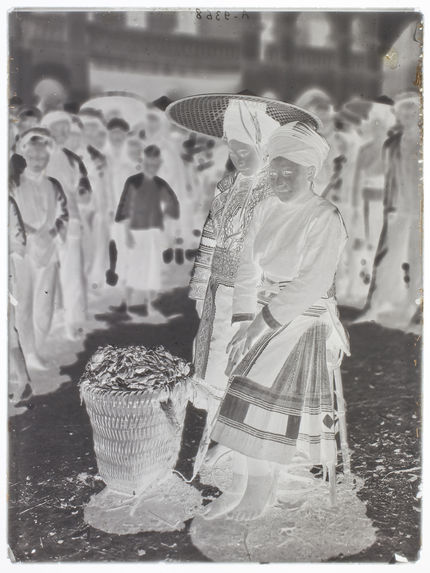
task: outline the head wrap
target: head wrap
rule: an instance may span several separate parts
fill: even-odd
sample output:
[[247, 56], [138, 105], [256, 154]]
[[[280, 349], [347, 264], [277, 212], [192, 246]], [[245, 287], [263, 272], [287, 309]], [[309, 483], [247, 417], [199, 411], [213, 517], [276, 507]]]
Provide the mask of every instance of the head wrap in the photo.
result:
[[399, 107], [405, 103], [413, 103], [419, 107], [420, 107], [420, 95], [416, 92], [410, 91], [408, 92], [404, 92], [397, 95], [394, 99], [394, 110], [397, 111]]
[[394, 117], [392, 111], [392, 106], [383, 103], [373, 102], [368, 115], [368, 122], [378, 122], [386, 126], [387, 128], [394, 123]]
[[24, 153], [27, 149], [29, 144], [36, 143], [42, 143], [46, 144], [47, 151], [51, 153], [54, 147], [54, 141], [50, 133], [47, 129], [38, 127], [34, 127], [26, 131], [20, 138], [18, 142], [18, 147], [20, 151]]
[[300, 122], [292, 122], [277, 129], [270, 138], [268, 144], [268, 148], [269, 162], [278, 157], [283, 157], [293, 162], [307, 167], [314, 166], [317, 173], [321, 168], [328, 154], [330, 148], [326, 140], [310, 127]]
[[82, 122], [78, 116], [76, 115], [72, 115], [71, 118], [71, 133], [75, 133], [80, 134], [82, 133], [83, 126]]
[[239, 141], [257, 148], [261, 152], [263, 151], [271, 134], [279, 127], [279, 123], [266, 114], [267, 105], [265, 102], [249, 101], [236, 99], [232, 99], [229, 103], [224, 115], [224, 138], [227, 142], [233, 140]]
[[305, 109], [309, 109], [307, 108], [318, 104], [322, 104], [333, 105], [330, 96], [324, 91], [318, 88], [312, 88], [307, 90], [296, 100], [295, 105], [296, 105]]
[[125, 132], [129, 132], [130, 128], [129, 124], [123, 119], [119, 117], [112, 117], [109, 121], [106, 126], [108, 131], [111, 130], [118, 128]]
[[59, 110], [55, 110], [57, 111], [52, 111], [47, 113], [42, 119], [40, 123], [41, 126], [48, 129], [56, 122], [65, 121], [71, 125], [72, 121], [70, 116], [67, 112]]
[[98, 110], [91, 108], [85, 108], [80, 110], [78, 116], [84, 126], [93, 123], [97, 124], [102, 131], [106, 129], [104, 121], [103, 114]]
[[17, 117], [21, 118], [26, 117], [33, 117], [38, 121], [40, 121], [42, 114], [40, 110], [37, 107], [33, 106], [26, 105], [22, 105], [17, 111]]

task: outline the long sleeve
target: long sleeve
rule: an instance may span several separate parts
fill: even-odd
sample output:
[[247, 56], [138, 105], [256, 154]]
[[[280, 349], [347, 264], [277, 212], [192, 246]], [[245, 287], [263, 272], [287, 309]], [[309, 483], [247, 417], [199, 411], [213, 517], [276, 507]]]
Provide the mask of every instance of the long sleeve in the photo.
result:
[[92, 193], [92, 189], [90, 181], [88, 176], [88, 172], [84, 163], [78, 155], [67, 148], [63, 148], [63, 151], [68, 159], [73, 169], [76, 169], [77, 175], [77, 189], [78, 197], [85, 201], [89, 201]]
[[130, 217], [130, 191], [131, 193], [130, 184], [131, 186], [130, 178], [128, 178], [125, 183], [123, 191], [121, 195], [116, 214], [115, 218], [115, 222], [122, 222]]
[[83, 197], [92, 196], [92, 187], [89, 178], [87, 170], [81, 158], [78, 158], [79, 176], [78, 188], [78, 192], [79, 196]]
[[326, 296], [333, 282], [339, 258], [347, 237], [343, 221], [335, 206], [331, 209], [327, 209], [311, 224], [306, 242], [305, 250], [298, 276], [286, 284], [279, 294], [277, 294], [263, 310], [263, 317], [269, 326], [274, 328], [288, 323], [301, 314], [321, 297]]
[[204, 300], [211, 272], [212, 261], [216, 243], [215, 230], [211, 212], [210, 211], [205, 223], [203, 229], [199, 247], [195, 259], [190, 282], [190, 286], [189, 297], [196, 300]]
[[226, 199], [237, 177], [237, 172], [226, 176], [217, 183], [214, 198], [212, 202], [209, 214], [205, 222], [199, 247], [195, 260], [190, 283], [189, 297], [196, 300], [204, 300], [209, 280], [211, 275], [212, 263], [213, 258], [217, 241], [217, 233], [216, 222], [220, 221], [225, 205]]
[[67, 204], [67, 199], [62, 187], [58, 180], [51, 177], [48, 177], [54, 188], [56, 200], [56, 204], [55, 227], [56, 231], [58, 232], [65, 228], [69, 220], [69, 214]]
[[9, 252], [12, 253], [23, 254], [25, 250], [26, 240], [26, 236], [25, 227], [15, 199], [9, 195]]
[[162, 202], [164, 206], [164, 215], [171, 218], [176, 220], [179, 219], [180, 213], [180, 205], [177, 197], [175, 193], [171, 187], [163, 180], [159, 180], [162, 181]]
[[261, 277], [262, 271], [254, 256], [254, 244], [256, 235], [262, 223], [265, 204], [260, 204], [255, 210], [243, 246], [241, 256], [241, 261], [237, 272], [234, 290], [232, 316], [232, 323], [253, 319], [257, 311], [257, 287]]

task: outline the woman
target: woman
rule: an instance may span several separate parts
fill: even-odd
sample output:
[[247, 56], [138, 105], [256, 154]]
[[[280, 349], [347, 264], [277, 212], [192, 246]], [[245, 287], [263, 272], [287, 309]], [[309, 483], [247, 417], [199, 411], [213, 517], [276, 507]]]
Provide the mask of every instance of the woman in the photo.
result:
[[228, 389], [218, 412], [212, 438], [222, 445], [235, 451], [233, 488], [210, 506], [207, 518], [212, 519], [227, 513], [239, 520], [253, 519], [260, 515], [273, 495], [278, 464], [288, 464], [299, 451], [311, 464], [326, 464], [333, 473], [337, 455], [334, 428], [335, 417], [332, 384], [333, 371], [339, 364], [342, 353], [349, 353], [347, 338], [337, 316], [333, 285], [337, 265], [347, 237], [343, 222], [335, 206], [313, 193], [313, 181], [328, 154], [327, 142], [307, 125], [294, 122], [277, 129], [268, 143], [269, 162], [268, 179], [274, 193], [259, 205], [250, 224], [235, 282], [233, 305], [233, 320], [246, 319], [228, 346], [231, 351], [229, 369], [234, 368], [240, 355], [244, 355], [230, 380]]
[[24, 399], [29, 399], [32, 395], [31, 381], [22, 349], [16, 324], [15, 307], [17, 303], [14, 295], [16, 295], [16, 284], [21, 278], [16, 271], [16, 267], [19, 268], [25, 255], [26, 239], [25, 227], [17, 205], [13, 197], [9, 195], [9, 303], [9, 391], [9, 396], [11, 401], [15, 407]]
[[422, 227], [422, 191], [420, 177], [421, 140], [420, 131], [420, 99], [417, 93], [406, 92], [397, 96], [394, 107], [397, 125], [384, 145], [385, 182], [383, 224], [375, 257], [373, 275], [365, 308], [365, 312], [358, 320], [373, 320], [387, 327], [420, 333], [422, 282], [421, 241]]
[[[229, 154], [236, 171], [224, 177], [217, 185], [217, 192], [205, 224], [190, 283], [190, 298], [196, 300], [196, 306], [201, 319], [195, 342], [194, 356], [195, 376], [198, 390], [193, 405], [207, 411], [206, 425], [194, 464], [194, 478], [205, 458], [216, 411], [227, 387], [228, 377], [225, 372], [228, 360], [226, 348], [238, 325], [231, 323], [233, 289], [243, 244], [255, 207], [270, 191], [261, 174], [265, 163], [267, 141], [270, 136], [281, 124], [300, 118], [317, 126], [319, 122], [314, 116], [287, 103], [246, 95], [208, 94], [186, 98], [171, 105], [167, 111], [172, 120], [194, 131], [218, 138], [222, 137], [227, 145]], [[210, 458], [215, 459], [218, 453], [216, 447], [211, 452]]]
[[19, 180], [18, 184], [14, 186], [11, 192], [21, 215], [26, 235], [26, 253], [21, 263], [15, 267], [19, 277], [16, 286], [16, 298], [18, 302], [16, 309], [17, 326], [28, 367], [32, 369], [44, 369], [47, 365], [40, 355], [47, 351], [45, 344], [49, 334], [54, 313], [55, 294], [58, 283], [59, 259], [59, 252], [66, 239], [69, 214], [66, 196], [59, 182], [45, 173], [54, 144], [49, 132], [42, 128], [32, 128], [20, 139], [20, 147], [26, 162], [26, 167]]
[[[195, 402], [196, 407], [203, 407], [208, 411], [206, 429], [194, 467], [194, 476], [199, 469], [209, 446], [209, 434], [213, 426], [214, 416], [227, 386], [228, 378], [225, 373], [227, 362], [226, 347], [237, 327], [231, 324], [233, 286], [245, 234], [255, 206], [262, 198], [267, 190], [258, 183], [258, 175], [263, 165], [264, 147], [270, 134], [280, 125], [265, 113], [265, 105], [232, 100], [224, 116], [224, 136], [229, 148], [229, 154], [238, 172], [223, 178], [217, 186], [219, 192], [214, 200], [202, 233], [202, 240], [196, 259], [190, 286], [190, 298], [196, 299], [201, 321], [195, 341], [194, 363], [196, 380], [201, 383], [202, 393]], [[257, 117], [259, 129], [255, 127], [253, 117]]]
[[65, 147], [70, 134], [72, 122], [71, 116], [63, 111], [51, 111], [44, 116], [41, 123], [44, 128], [48, 129], [55, 143], [46, 169], [48, 174], [59, 182], [66, 196], [69, 216], [67, 239], [59, 249], [60, 268], [59, 273], [66, 334], [67, 338], [72, 341], [78, 339], [87, 319], [87, 283], [84, 262], [83, 238], [84, 226], [83, 222], [88, 216], [92, 194], [92, 190], [85, 165], [80, 157]]

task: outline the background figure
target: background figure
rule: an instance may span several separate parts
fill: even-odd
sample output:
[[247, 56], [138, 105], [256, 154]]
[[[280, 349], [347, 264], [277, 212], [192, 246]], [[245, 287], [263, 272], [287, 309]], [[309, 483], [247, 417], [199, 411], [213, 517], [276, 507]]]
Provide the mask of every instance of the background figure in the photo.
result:
[[[181, 152], [180, 139], [172, 137], [172, 129], [164, 110], [168, 100], [161, 98], [150, 106], [146, 116], [145, 145], [156, 145], [162, 151], [163, 162], [159, 174], [170, 186], [174, 186], [176, 195], [181, 206], [185, 205], [188, 200], [185, 175]], [[188, 245], [192, 234], [192, 223], [187, 209], [181, 208], [180, 220], [168, 223], [168, 232], [173, 240], [169, 246], [183, 249], [183, 245]], [[173, 271], [169, 276], [168, 282], [169, 288], [184, 285], [183, 277]], [[179, 239], [179, 243], [175, 239]]]
[[359, 149], [352, 189], [352, 213], [348, 230], [350, 237], [350, 242], [348, 250], [350, 254], [350, 268], [347, 294], [350, 306], [363, 307], [366, 301], [371, 279], [374, 258], [382, 226], [382, 208], [384, 189], [384, 175], [383, 146], [386, 139], [388, 130], [394, 121], [391, 106], [374, 102], [368, 113], [368, 117], [362, 126], [363, 145]]
[[139, 162], [141, 154], [140, 143], [139, 144], [138, 161], [131, 161], [127, 154], [128, 146], [128, 138], [130, 131], [130, 126], [124, 119], [115, 116], [110, 119], [107, 124], [108, 140], [106, 154], [108, 169], [108, 175], [110, 182], [112, 194], [112, 205], [113, 211], [109, 213], [110, 223], [110, 238], [115, 241], [117, 252], [117, 264], [116, 269], [119, 279], [118, 287], [121, 291], [121, 296], [125, 286], [125, 268], [126, 250], [124, 226], [115, 222], [115, 214], [118, 207], [125, 182], [127, 178], [138, 171], [137, 165]]
[[65, 147], [71, 151], [75, 153], [82, 159], [83, 151], [83, 125], [81, 121], [77, 115], [71, 115], [71, 123], [69, 136], [66, 142]]
[[304, 92], [296, 101], [296, 105], [316, 115], [322, 121], [322, 126], [319, 132], [327, 141], [330, 146], [329, 154], [324, 165], [314, 181], [314, 192], [319, 195], [325, 196], [326, 188], [329, 184], [332, 176], [336, 154], [334, 136], [335, 138], [334, 119], [334, 107], [332, 99], [324, 90], [313, 88]]
[[17, 120], [16, 124], [17, 128], [17, 135], [20, 136], [27, 131], [27, 130], [37, 126], [40, 122], [42, 115], [40, 111], [37, 107], [24, 105], [19, 108], [17, 115]]
[[17, 303], [16, 296], [16, 286], [23, 279], [17, 273], [17, 269], [22, 268], [22, 260], [25, 255], [26, 239], [26, 235], [23, 221], [15, 200], [9, 194], [9, 239], [8, 243], [9, 249], [9, 292], [8, 323], [9, 327], [8, 334], [9, 364], [9, 398], [16, 406], [21, 400], [30, 398], [32, 394], [31, 382], [21, 345], [16, 323], [16, 318], [15, 307]]
[[88, 179], [87, 171], [80, 157], [65, 147], [70, 134], [72, 122], [70, 115], [62, 111], [53, 111], [45, 115], [42, 120], [42, 125], [49, 129], [55, 143], [47, 168], [47, 174], [59, 181], [66, 196], [69, 216], [69, 224], [66, 242], [60, 247], [60, 267], [61, 299], [64, 310], [65, 327], [68, 339], [73, 340], [77, 337], [87, 318], [87, 286], [84, 268], [83, 239], [84, 225], [82, 221], [88, 219], [88, 212], [91, 199], [91, 186]]
[[27, 363], [30, 368], [46, 368], [46, 363], [41, 357], [47, 350], [45, 343], [50, 330], [54, 311], [55, 296], [58, 280], [58, 251], [66, 236], [68, 216], [66, 197], [59, 182], [53, 178], [44, 174], [54, 144], [47, 129], [35, 128], [26, 133], [21, 141], [20, 147], [26, 161], [26, 168], [20, 178], [19, 184], [13, 188], [13, 195], [22, 216], [27, 239], [27, 247], [25, 256], [17, 271], [20, 279], [16, 286], [16, 296], [18, 303], [16, 308], [17, 326]]
[[166, 218], [179, 219], [179, 204], [175, 194], [166, 181], [157, 176], [162, 163], [160, 149], [152, 144], [144, 149], [143, 171], [127, 179], [116, 216], [116, 222], [124, 225], [125, 231], [127, 252], [126, 287], [126, 296], [125, 301], [118, 310], [125, 312], [133, 301], [135, 291], [141, 291], [141, 301], [144, 305], [143, 314], [147, 314], [149, 306], [156, 294], [161, 288], [161, 276], [162, 254], [165, 247], [165, 240], [164, 231]]
[[394, 108], [397, 123], [384, 146], [385, 177], [383, 226], [375, 258], [375, 265], [365, 313], [359, 320], [375, 320], [385, 326], [410, 330], [419, 329], [422, 281], [421, 252], [421, 206], [422, 197], [419, 165], [421, 140], [420, 133], [420, 101], [417, 93], [405, 93], [396, 98]]
[[333, 136], [333, 150], [335, 155], [331, 179], [325, 190], [325, 198], [337, 206], [347, 229], [349, 238], [343, 251], [336, 273], [336, 296], [339, 303], [353, 306], [353, 300], [351, 292], [353, 281], [350, 276], [353, 271], [352, 261], [355, 255], [355, 251], [352, 247], [354, 243], [353, 206], [353, 184], [356, 167], [358, 151], [362, 142], [360, 129], [361, 117], [350, 112], [345, 107], [336, 114], [335, 129]]
[[88, 174], [92, 189], [91, 242], [87, 249], [87, 259], [85, 264], [88, 283], [93, 290], [102, 288], [105, 284], [105, 273], [109, 263], [109, 250], [110, 230], [114, 205], [111, 182], [109, 176], [107, 159], [100, 146], [104, 144], [104, 136], [105, 128], [103, 116], [99, 111], [89, 108], [79, 110], [79, 117], [83, 125], [84, 146], [83, 159], [88, 170]]

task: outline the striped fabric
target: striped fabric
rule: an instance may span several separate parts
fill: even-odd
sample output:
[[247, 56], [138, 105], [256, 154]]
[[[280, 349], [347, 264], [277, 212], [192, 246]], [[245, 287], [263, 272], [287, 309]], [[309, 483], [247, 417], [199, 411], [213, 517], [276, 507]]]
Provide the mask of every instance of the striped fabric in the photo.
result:
[[290, 461], [298, 448], [306, 455], [311, 463], [327, 463], [336, 461], [337, 451], [335, 437], [335, 416], [331, 381], [327, 366], [326, 347], [328, 328], [325, 324], [314, 323], [299, 339], [292, 350], [286, 358], [280, 371], [274, 374], [268, 372], [267, 377], [274, 376], [271, 385], [266, 387], [252, 380], [252, 375], [247, 375], [252, 368], [252, 363], [244, 373], [243, 368], [232, 377], [225, 397], [220, 408], [216, 425], [212, 437], [216, 441], [247, 456], [284, 464]]

